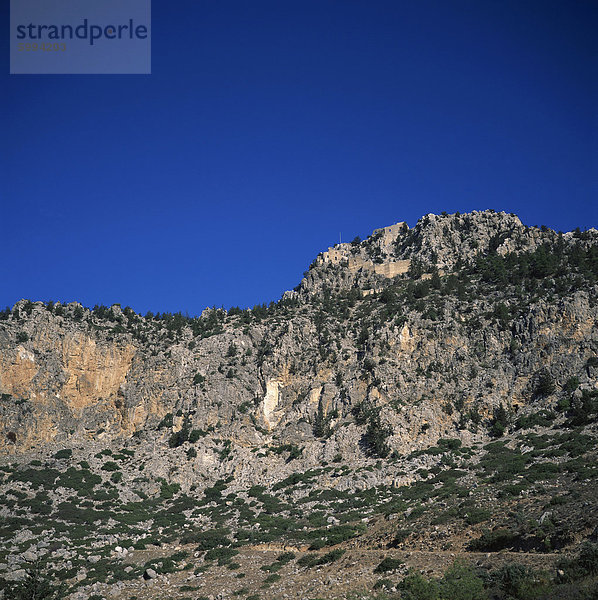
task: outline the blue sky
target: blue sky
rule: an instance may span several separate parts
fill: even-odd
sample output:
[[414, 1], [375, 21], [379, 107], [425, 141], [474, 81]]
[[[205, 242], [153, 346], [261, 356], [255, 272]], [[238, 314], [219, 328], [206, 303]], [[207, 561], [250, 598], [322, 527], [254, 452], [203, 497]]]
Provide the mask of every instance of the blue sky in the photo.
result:
[[179, 311], [197, 314], [207, 306], [246, 306], [277, 299], [296, 285], [314, 257], [340, 238], [366, 237], [374, 228], [405, 220], [412, 226], [422, 214], [492, 208], [517, 213], [527, 225], [545, 224], [559, 230], [598, 226], [598, 41], [598, 3], [590, 0], [414, 0], [409, 2], [300, 0], [238, 2], [182, 0], [174, 4], [154, 0], [152, 8], [152, 75], [9, 75], [7, 1], [0, 8], [3, 65], [0, 75], [0, 198], [4, 255], [0, 267], [0, 307], [24, 298], [129, 305], [138, 311]]

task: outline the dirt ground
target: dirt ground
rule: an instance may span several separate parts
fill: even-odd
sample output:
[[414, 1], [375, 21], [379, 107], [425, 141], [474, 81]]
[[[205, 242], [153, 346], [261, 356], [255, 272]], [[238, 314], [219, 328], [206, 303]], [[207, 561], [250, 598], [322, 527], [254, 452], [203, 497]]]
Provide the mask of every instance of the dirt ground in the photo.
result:
[[[233, 561], [239, 565], [236, 569], [214, 566], [205, 572], [194, 576], [194, 569], [204, 564], [201, 558], [193, 559], [193, 547], [183, 548], [191, 553], [189, 561], [195, 568], [171, 574], [159, 575], [153, 580], [128, 582], [108, 596], [120, 600], [161, 600], [165, 598], [188, 598], [194, 600], [203, 596], [222, 599], [237, 598], [244, 599], [257, 593], [262, 600], [272, 600], [280, 598], [312, 598], [341, 599], [352, 593], [372, 593], [373, 585], [382, 577], [390, 579], [394, 583], [399, 583], [409, 567], [430, 576], [439, 576], [457, 559], [465, 561], [472, 565], [492, 569], [515, 562], [537, 569], [552, 570], [563, 554], [543, 554], [506, 552], [490, 553], [470, 553], [385, 550], [350, 549], [337, 561], [327, 565], [311, 568], [300, 568], [295, 561], [306, 553], [296, 548], [271, 546], [267, 547], [243, 547]], [[279, 571], [280, 579], [270, 584], [264, 583], [270, 573], [262, 571], [259, 567], [273, 563], [282, 551], [294, 551], [297, 557]], [[178, 549], [177, 548], [136, 551], [126, 558], [126, 563], [141, 565], [151, 559], [168, 556]], [[385, 556], [401, 560], [404, 564], [397, 571], [380, 575], [372, 572]]]

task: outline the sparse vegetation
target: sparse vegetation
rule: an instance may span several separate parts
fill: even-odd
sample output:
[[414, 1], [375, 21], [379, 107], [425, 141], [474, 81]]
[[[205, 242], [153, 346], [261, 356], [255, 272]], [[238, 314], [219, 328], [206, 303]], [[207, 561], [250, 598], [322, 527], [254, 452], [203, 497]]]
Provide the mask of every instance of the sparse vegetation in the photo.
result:
[[[321, 582], [348, 580], [361, 572], [358, 594], [379, 599], [476, 600], [590, 599], [596, 583], [596, 423], [598, 408], [596, 344], [590, 333], [598, 301], [595, 233], [564, 236], [538, 228], [527, 245], [526, 230], [512, 223], [475, 237], [475, 218], [442, 215], [434, 223], [433, 236], [448, 228], [442, 243], [428, 248], [413, 230], [402, 230], [382, 244], [383, 232], [339, 248], [348, 254], [336, 262], [315, 261], [302, 284], [282, 301], [248, 308], [208, 309], [198, 318], [172, 313], [139, 315], [121, 306], [85, 308], [75, 304], [23, 302], [0, 313], [9, 358], [17, 340], [35, 357], [37, 378], [57, 391], [64, 382], [52, 379], [56, 364], [69, 376], [61, 358], [38, 348], [39, 317], [93, 341], [107, 361], [118, 362], [123, 347], [137, 352], [122, 385], [113, 387], [75, 414], [57, 394], [41, 410], [38, 396], [6, 383], [0, 397], [7, 453], [0, 471], [0, 564], [28, 566], [23, 556], [48, 541], [41, 577], [47, 582], [90, 595], [93, 583], [142, 582], [145, 568], [174, 577], [173, 593], [197, 600], [223, 573], [235, 598], [318, 596]], [[27, 437], [52, 422], [54, 441], [31, 449], [25, 460], [19, 453]], [[408, 272], [385, 277], [388, 262], [412, 257]], [[474, 551], [473, 567], [459, 560], [442, 574], [437, 565], [449, 556], [468, 557]], [[272, 406], [264, 402], [273, 380], [278, 395]], [[79, 372], [68, 389], [88, 389]], [[291, 587], [309, 578], [314, 593]], [[427, 551], [439, 553], [432, 569], [424, 559]], [[7, 596], [23, 585], [1, 582]]]

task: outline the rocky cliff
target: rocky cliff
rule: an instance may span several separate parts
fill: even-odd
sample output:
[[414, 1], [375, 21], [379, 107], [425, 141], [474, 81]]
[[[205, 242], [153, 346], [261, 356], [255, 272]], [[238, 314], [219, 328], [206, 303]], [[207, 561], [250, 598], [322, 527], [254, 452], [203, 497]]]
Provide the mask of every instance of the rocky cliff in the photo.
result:
[[[252, 445], [276, 435], [284, 442], [314, 442], [313, 427], [319, 409], [333, 432], [322, 451], [333, 454], [353, 422], [352, 410], [366, 402], [379, 407], [393, 431], [388, 444], [399, 453], [418, 448], [452, 432], [472, 409], [487, 420], [500, 404], [513, 413], [532, 404], [537, 377], [546, 371], [559, 390], [570, 377], [579, 377], [580, 390], [594, 388], [595, 374], [586, 366], [598, 347], [595, 282], [570, 263], [570, 255], [580, 254], [588, 264], [595, 255], [597, 232], [563, 234], [522, 225], [517, 216], [487, 211], [462, 215], [425, 215], [412, 230], [403, 224], [378, 230], [367, 240], [337, 245], [316, 259], [297, 289], [276, 304], [244, 311], [209, 310], [194, 320], [176, 315], [141, 316], [118, 306], [90, 310], [79, 306], [20, 301], [0, 322], [1, 447], [4, 452], [19, 452], [45, 441], [64, 444], [138, 434], [155, 429], [166, 413], [181, 413], [193, 428], [218, 427], [220, 435]], [[374, 269], [401, 262], [403, 273], [391, 277]], [[527, 270], [510, 283], [504, 269]]]
[[[7, 466], [3, 490], [20, 481], [23, 502], [36, 503], [36, 478], [49, 477], [47, 497], [56, 525], [93, 518], [110, 528], [114, 516], [133, 528], [126, 533], [139, 544], [161, 524], [161, 540], [180, 539], [166, 513], [185, 512], [188, 531], [227, 526], [237, 532], [234, 543], [290, 541], [285, 519], [304, 517], [296, 503], [319, 515], [302, 524], [305, 540], [317, 522], [322, 531], [343, 531], [336, 540], [370, 548], [403, 547], [395, 526], [384, 523], [392, 517], [420, 525], [420, 535], [404, 535], [413, 548], [434, 547], [440, 525], [445, 546], [463, 550], [475, 535], [439, 516], [418, 522], [428, 499], [475, 525], [462, 498], [473, 495], [474, 509], [488, 512], [495, 496], [517, 488], [519, 477], [528, 477], [528, 488], [549, 471], [546, 460], [568, 458], [555, 472], [579, 474], [579, 507], [586, 501], [594, 471], [580, 471], [579, 456], [592, 459], [598, 402], [598, 231], [562, 233], [523, 225], [515, 215], [487, 211], [468, 214], [426, 215], [411, 229], [403, 222], [377, 230], [368, 238], [334, 246], [316, 258], [297, 287], [277, 302], [247, 310], [208, 309], [196, 319], [176, 314], [138, 315], [129, 308], [21, 301], [0, 314], [0, 448]], [[593, 530], [592, 518], [551, 530], [552, 549], [577, 543]], [[368, 503], [385, 518], [349, 527]], [[520, 534], [521, 546], [545, 543], [546, 537], [533, 530]], [[74, 488], [96, 508], [89, 515], [68, 496]], [[540, 519], [544, 495], [536, 504], [525, 501], [529, 513]], [[566, 474], [550, 494], [573, 484]], [[113, 516], [98, 512], [98, 501], [112, 507]], [[541, 447], [538, 434], [557, 436]], [[152, 516], [164, 501], [174, 505]], [[518, 466], [500, 476], [502, 464]], [[97, 493], [96, 478], [108, 492]], [[570, 427], [581, 437], [567, 438]], [[3, 518], [19, 518], [6, 509]], [[540, 452], [550, 446], [552, 459]]]

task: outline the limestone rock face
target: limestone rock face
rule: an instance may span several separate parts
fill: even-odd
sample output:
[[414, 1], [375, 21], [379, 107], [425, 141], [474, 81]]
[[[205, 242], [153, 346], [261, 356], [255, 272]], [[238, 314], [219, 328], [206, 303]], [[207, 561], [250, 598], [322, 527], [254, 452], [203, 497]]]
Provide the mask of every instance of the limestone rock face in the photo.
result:
[[[548, 229], [528, 228], [514, 215], [488, 211], [459, 215], [426, 215], [411, 230], [402, 222], [376, 231], [366, 240], [337, 245], [316, 259], [297, 288], [269, 309], [238, 312], [207, 309], [195, 320], [173, 315], [142, 317], [118, 306], [90, 311], [75, 303], [64, 306], [22, 300], [0, 318], [0, 453], [19, 454], [46, 444], [50, 447], [98, 444], [135, 436], [154, 449], [169, 443], [177, 449], [191, 430], [203, 432], [192, 468], [212, 479], [233, 474], [240, 483], [274, 479], [292, 471], [281, 454], [268, 457], [268, 468], [256, 466], [254, 449], [264, 446], [298, 449], [294, 457], [305, 468], [339, 457], [353, 461], [368, 459], [368, 415], [375, 411], [386, 428], [388, 451], [403, 454], [432, 445], [442, 436], [484, 440], [495, 409], [501, 405], [514, 415], [537, 406], [555, 406], [567, 381], [574, 377], [580, 391], [596, 389], [598, 293], [592, 274], [550, 266], [551, 256], [584, 256], [598, 245], [598, 232], [558, 234]], [[488, 270], [508, 256], [523, 256], [538, 273], [517, 283], [496, 284]], [[538, 378], [547, 373], [555, 390], [546, 395], [537, 394]], [[156, 451], [149, 463], [157, 474], [167, 470], [165, 456]], [[468, 425], [471, 414], [477, 415], [478, 428]], [[182, 472], [180, 485], [189, 485], [190, 479]], [[493, 256], [488, 266], [478, 261]]]
[[475, 211], [467, 214], [439, 215], [429, 214], [421, 218], [417, 226], [406, 235], [399, 245], [399, 252], [403, 258], [414, 258], [427, 263], [434, 263], [441, 269], [451, 269], [459, 260], [468, 261], [479, 255], [486, 254], [492, 247], [499, 255], [511, 251], [534, 250], [541, 238], [537, 234], [537, 230], [525, 227], [516, 215], [489, 211]]

